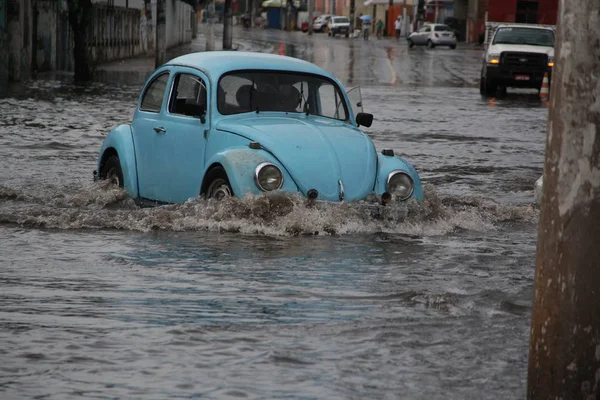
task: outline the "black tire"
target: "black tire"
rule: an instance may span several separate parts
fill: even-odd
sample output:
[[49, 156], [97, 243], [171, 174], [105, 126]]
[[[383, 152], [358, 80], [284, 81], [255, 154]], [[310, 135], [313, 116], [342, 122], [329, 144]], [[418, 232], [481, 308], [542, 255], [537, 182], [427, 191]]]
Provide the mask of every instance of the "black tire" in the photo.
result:
[[450, 45], [450, 47], [449, 45], [450, 49], [456, 49], [456, 45]]
[[349, 33], [346, 33], [345, 36], [347, 39], [349, 37]]
[[427, 43], [427, 48], [431, 49], [435, 48], [435, 45], [431, 40], [430, 38]]
[[481, 95], [488, 96], [495, 96], [496, 94], [497, 89], [497, 85], [494, 81], [490, 81], [483, 76], [480, 79], [480, 91]]
[[411, 39], [407, 39], [408, 43], [408, 47], [411, 48], [413, 48], [414, 44], [412, 40]]
[[213, 167], [206, 175], [204, 179], [205, 184], [203, 185], [205, 189], [202, 194], [206, 199], [215, 199], [219, 201], [226, 197], [230, 197], [234, 195], [225, 170], [221, 167]]
[[102, 180], [109, 180], [111, 184], [116, 186], [123, 187], [124, 185], [123, 175], [119, 158], [115, 153], [106, 159], [100, 170], [99, 178]]

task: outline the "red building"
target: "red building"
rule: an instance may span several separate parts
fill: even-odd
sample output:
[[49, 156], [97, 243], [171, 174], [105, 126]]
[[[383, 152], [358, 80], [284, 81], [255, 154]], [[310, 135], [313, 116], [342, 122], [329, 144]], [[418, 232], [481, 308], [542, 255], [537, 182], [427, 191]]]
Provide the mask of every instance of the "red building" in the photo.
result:
[[558, 0], [489, 0], [487, 20], [491, 22], [509, 22], [543, 24], [556, 25], [558, 14]]

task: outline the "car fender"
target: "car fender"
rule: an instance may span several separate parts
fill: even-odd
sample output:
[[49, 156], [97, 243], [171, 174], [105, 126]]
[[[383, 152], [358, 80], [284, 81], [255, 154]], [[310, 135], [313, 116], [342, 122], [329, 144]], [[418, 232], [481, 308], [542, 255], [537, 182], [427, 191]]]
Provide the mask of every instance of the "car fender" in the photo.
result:
[[[285, 168], [276, 158], [266, 151], [251, 149], [247, 147], [234, 147], [215, 154], [207, 161], [207, 168], [204, 172], [204, 176], [216, 164], [220, 164], [224, 169], [227, 174], [231, 188], [236, 196], [240, 193], [258, 195], [264, 192], [257, 187], [254, 178], [256, 166], [264, 162], [270, 162], [277, 166], [282, 172], [284, 181], [281, 190], [292, 192], [297, 192], [299, 189]], [[201, 186], [204, 187], [205, 181]]]
[[417, 200], [423, 200], [424, 197], [422, 184], [419, 177], [418, 173], [412, 165], [402, 158], [397, 156], [385, 156], [379, 152], [378, 157], [378, 164], [377, 179], [375, 189], [376, 194], [380, 195], [387, 190], [386, 186], [389, 173], [396, 170], [400, 170], [405, 172], [412, 178], [414, 185], [414, 189], [411, 198], [415, 198]]
[[120, 162], [124, 183], [124, 187], [133, 198], [138, 197], [138, 187], [135, 152], [132, 133], [130, 125], [120, 125], [111, 131], [104, 141], [100, 150], [97, 165], [98, 174], [100, 173], [101, 165], [107, 151], [116, 151]]

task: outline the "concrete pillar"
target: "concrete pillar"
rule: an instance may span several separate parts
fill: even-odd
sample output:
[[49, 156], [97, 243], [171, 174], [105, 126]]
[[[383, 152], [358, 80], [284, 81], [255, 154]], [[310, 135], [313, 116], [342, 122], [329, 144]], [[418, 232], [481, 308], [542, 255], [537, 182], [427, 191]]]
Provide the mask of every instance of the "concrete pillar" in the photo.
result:
[[157, 68], [162, 65], [166, 62], [166, 3], [165, 5], [166, 0], [157, 0], [157, 15], [156, 32], [156, 36], [155, 67]]
[[552, 80], [550, 110], [538, 244], [532, 318], [528, 376], [528, 399], [600, 399], [600, 122], [600, 47], [600, 0], [562, 0], [560, 10], [555, 68]]
[[8, 57], [9, 59], [8, 45], [9, 37], [8, 39], [7, 10], [7, 0], [0, 0], [0, 87], [5, 87], [8, 82]]
[[224, 23], [223, 40], [223, 44], [222, 46], [223, 50], [232, 50], [232, 41], [233, 19], [232, 0], [225, 0], [224, 7]]
[[11, 0], [6, 3], [6, 25], [8, 44], [8, 80], [13, 81], [20, 81], [29, 79], [31, 71], [33, 22], [31, 4], [31, 0], [21, 0], [17, 1]]

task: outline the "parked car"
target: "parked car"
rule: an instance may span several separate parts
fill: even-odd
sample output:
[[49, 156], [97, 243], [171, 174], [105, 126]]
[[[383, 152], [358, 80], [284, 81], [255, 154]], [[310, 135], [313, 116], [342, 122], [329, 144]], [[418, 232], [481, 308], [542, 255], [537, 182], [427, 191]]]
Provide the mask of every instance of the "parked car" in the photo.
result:
[[344, 37], [349, 37], [350, 31], [350, 21], [348, 17], [342, 16], [333, 16], [328, 22], [327, 26], [327, 30], [328, 36], [334, 36], [337, 34], [341, 34], [346, 36]]
[[327, 14], [325, 14], [318, 16], [313, 22], [313, 31], [316, 32], [324, 32], [326, 27], [329, 20], [332, 16]]
[[498, 87], [513, 87], [541, 89], [545, 73], [548, 73], [548, 80], [551, 81], [554, 59], [554, 50], [555, 36], [554, 31], [551, 27], [538, 25], [516, 24], [499, 24], [493, 33], [492, 38], [485, 52], [480, 81], [480, 94], [488, 96], [495, 95]]
[[424, 24], [418, 31], [411, 33], [407, 39], [409, 47], [411, 48], [415, 45], [425, 45], [429, 48], [433, 48], [437, 46], [448, 46], [452, 49], [456, 49], [457, 39], [455, 33], [449, 26], [442, 24]]
[[308, 62], [284, 56], [241, 52], [201, 52], [188, 54], [174, 59], [159, 68], [151, 75], [142, 89], [131, 124], [120, 125], [110, 132], [100, 149], [95, 176], [125, 188], [130, 195], [142, 203], [180, 203], [199, 196], [217, 199], [233, 196], [257, 195], [277, 190], [300, 194], [310, 199], [330, 201], [344, 201], [374, 199], [381, 203], [423, 198], [422, 182], [413, 166], [390, 150], [377, 151], [372, 141], [358, 126], [371, 126], [373, 115], [362, 112], [362, 101], [358, 86], [346, 93], [340, 81], [326, 71]]

